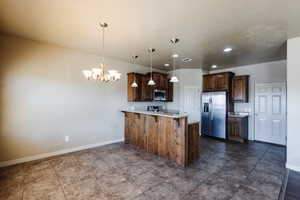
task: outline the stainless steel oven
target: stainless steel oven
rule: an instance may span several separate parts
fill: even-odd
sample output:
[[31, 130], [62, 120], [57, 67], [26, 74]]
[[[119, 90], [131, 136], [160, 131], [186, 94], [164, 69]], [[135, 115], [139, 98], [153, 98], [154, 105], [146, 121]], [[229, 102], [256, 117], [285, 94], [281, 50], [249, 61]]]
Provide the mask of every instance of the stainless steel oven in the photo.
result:
[[164, 90], [154, 89], [153, 94], [153, 100], [156, 101], [164, 101], [168, 100], [166, 98], [166, 90]]

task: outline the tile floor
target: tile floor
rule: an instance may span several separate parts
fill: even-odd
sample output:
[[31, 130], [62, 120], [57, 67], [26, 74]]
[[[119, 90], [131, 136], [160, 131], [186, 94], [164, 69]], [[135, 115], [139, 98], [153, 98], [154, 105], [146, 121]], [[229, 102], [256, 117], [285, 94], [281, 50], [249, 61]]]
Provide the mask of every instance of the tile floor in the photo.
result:
[[147, 200], [215, 200], [219, 199], [246, 200], [250, 199], [257, 200], [276, 200], [278, 196], [285, 171], [284, 165], [285, 161], [285, 148], [268, 144], [258, 143], [241, 144], [224, 142], [202, 137], [200, 144], [200, 158], [190, 166], [184, 169], [171, 162], [122, 143], [114, 144], [32, 162], [0, 169], [0, 200], [102, 200], [112, 199]]

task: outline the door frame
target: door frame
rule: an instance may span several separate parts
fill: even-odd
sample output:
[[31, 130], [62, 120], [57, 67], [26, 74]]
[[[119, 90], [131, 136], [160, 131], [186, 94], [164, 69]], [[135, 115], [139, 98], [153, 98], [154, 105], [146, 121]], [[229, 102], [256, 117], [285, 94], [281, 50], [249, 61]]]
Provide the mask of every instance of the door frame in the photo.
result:
[[[254, 135], [253, 136], [254, 141], [259, 141], [261, 140], [256, 140], [256, 117], [257, 119], [256, 110], [256, 89], [258, 85], [265, 85], [276, 84], [280, 84], [284, 86], [285, 90], [284, 89], [285, 106], [285, 144], [282, 146], [286, 146], [287, 138], [287, 83], [285, 82], [268, 82], [266, 83], [255, 83], [254, 86], [254, 103], [253, 107], [254, 109], [253, 115], [254, 113], [253, 124], [254, 124], [253, 131]], [[279, 145], [283, 145], [281, 144], [276, 144]], [[267, 141], [266, 143], [268, 143]]]

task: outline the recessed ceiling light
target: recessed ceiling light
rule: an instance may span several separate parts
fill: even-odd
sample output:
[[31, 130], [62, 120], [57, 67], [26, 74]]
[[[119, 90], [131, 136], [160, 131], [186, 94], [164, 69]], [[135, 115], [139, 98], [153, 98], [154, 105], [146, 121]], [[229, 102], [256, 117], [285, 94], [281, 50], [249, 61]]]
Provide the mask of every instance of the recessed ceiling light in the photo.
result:
[[170, 65], [171, 64], [167, 63], [163, 65], [166, 67], [169, 67]]
[[177, 54], [173, 54], [172, 57], [174, 58], [178, 58], [180, 56]]
[[193, 60], [190, 58], [186, 58], [188, 57], [184, 58], [181, 60], [184, 62], [191, 62]]
[[216, 65], [212, 65], [211, 68], [215, 69], [215, 68], [219, 67]]
[[224, 48], [223, 52], [227, 53], [232, 51], [233, 49], [231, 47], [227, 47], [225, 48]]

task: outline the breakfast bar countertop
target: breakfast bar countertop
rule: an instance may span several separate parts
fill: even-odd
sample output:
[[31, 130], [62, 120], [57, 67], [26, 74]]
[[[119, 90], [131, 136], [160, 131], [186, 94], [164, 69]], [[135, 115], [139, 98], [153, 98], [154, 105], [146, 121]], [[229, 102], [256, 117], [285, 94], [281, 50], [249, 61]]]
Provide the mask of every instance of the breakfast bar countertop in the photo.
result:
[[156, 112], [152, 111], [148, 111], [136, 110], [122, 110], [120, 111], [125, 112], [137, 113], [141, 114], [152, 115], [165, 117], [176, 118], [188, 117], [188, 114], [186, 113], [178, 113], [163, 111]]

